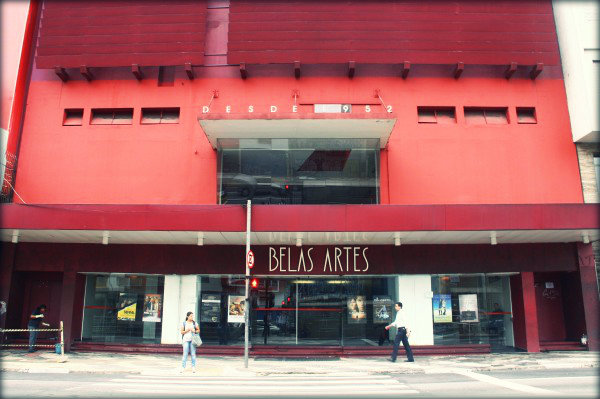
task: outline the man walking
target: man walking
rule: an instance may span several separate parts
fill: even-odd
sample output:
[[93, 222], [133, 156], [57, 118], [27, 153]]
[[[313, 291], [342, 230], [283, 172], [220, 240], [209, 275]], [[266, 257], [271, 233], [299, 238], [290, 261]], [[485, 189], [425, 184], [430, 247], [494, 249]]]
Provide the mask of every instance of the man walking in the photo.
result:
[[393, 350], [391, 356], [388, 360], [395, 363], [400, 343], [401, 341], [406, 351], [407, 357], [407, 362], [414, 362], [413, 354], [408, 341], [408, 336], [410, 335], [410, 331], [407, 327], [406, 319], [402, 310], [403, 306], [401, 302], [396, 302], [395, 307], [396, 312], [396, 316], [394, 322], [384, 328], [388, 330], [393, 326], [397, 328], [397, 332], [396, 336], [394, 340]]

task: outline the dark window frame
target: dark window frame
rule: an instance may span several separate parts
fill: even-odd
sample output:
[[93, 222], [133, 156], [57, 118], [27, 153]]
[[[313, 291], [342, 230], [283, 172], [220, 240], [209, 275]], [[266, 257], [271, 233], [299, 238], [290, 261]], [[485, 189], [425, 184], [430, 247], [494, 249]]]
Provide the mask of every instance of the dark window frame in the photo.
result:
[[[133, 125], [133, 116], [134, 108], [95, 108], [91, 110], [90, 119], [90, 125]], [[126, 118], [118, 118], [118, 116], [126, 116]], [[101, 116], [109, 116], [102, 119]], [[116, 124], [115, 121], [119, 121]]]
[[[441, 124], [445, 125], [457, 123], [456, 114], [456, 107], [452, 106], [417, 106], [417, 120], [418, 124]], [[427, 120], [424, 118], [432, 117], [428, 115], [423, 115], [427, 112], [433, 112], [433, 117], [432, 115], [433, 120]], [[444, 113], [448, 113], [449, 111], [453, 114], [451, 117], [440, 118]]]

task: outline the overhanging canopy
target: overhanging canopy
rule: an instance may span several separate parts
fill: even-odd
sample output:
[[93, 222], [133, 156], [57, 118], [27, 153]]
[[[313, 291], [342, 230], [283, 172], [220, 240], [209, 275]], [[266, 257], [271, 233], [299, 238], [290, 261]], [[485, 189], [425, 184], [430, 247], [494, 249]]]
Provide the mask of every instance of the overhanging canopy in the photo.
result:
[[365, 114], [358, 115], [348, 114], [336, 114], [302, 113], [276, 114], [277, 118], [270, 114], [200, 114], [198, 120], [211, 145], [216, 148], [218, 139], [263, 138], [325, 138], [333, 139], [352, 138], [368, 138], [379, 139], [381, 149], [385, 148], [394, 126], [396, 119], [389, 113]]

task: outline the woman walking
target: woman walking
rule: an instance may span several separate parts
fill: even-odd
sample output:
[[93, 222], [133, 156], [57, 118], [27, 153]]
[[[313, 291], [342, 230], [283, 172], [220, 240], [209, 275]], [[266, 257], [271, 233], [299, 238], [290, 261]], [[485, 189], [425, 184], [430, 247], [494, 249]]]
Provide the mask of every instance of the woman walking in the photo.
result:
[[193, 335], [195, 333], [199, 333], [199, 327], [194, 320], [194, 316], [193, 312], [187, 312], [186, 319], [182, 324], [181, 332], [182, 336], [183, 355], [182, 362], [182, 367], [180, 372], [183, 373], [185, 369], [187, 360], [188, 354], [191, 354], [192, 370], [195, 374], [196, 358], [196, 348], [192, 341]]

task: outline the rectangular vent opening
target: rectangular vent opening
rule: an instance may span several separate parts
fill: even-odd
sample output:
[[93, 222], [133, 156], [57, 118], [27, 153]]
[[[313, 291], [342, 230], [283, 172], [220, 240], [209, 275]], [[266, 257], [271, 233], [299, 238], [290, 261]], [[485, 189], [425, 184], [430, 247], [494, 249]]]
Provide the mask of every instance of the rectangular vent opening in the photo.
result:
[[83, 109], [79, 108], [75, 109], [64, 109], [63, 126], [81, 126], [83, 119]]
[[142, 108], [142, 112], [141, 121], [142, 124], [175, 124], [179, 123], [180, 108]]
[[418, 123], [429, 124], [452, 124], [456, 123], [456, 115], [454, 107], [432, 107], [418, 106]]
[[535, 108], [533, 107], [518, 107], [516, 108], [517, 114], [517, 120], [519, 124], [537, 124], [537, 120]]
[[508, 124], [507, 107], [464, 107], [465, 119], [468, 124], [478, 124], [497, 125]]
[[108, 109], [92, 109], [91, 116], [91, 124], [100, 125], [131, 125], [133, 120], [133, 108], [112, 108]]

